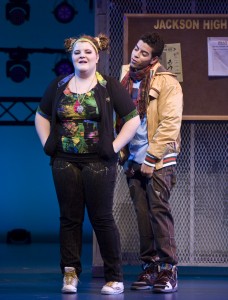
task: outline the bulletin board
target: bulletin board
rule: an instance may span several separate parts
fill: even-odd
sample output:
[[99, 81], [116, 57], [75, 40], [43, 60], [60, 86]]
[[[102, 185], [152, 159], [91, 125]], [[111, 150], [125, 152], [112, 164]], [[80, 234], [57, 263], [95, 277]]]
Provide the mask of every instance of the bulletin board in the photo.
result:
[[127, 65], [130, 61], [131, 52], [141, 35], [146, 32], [157, 32], [163, 37], [165, 44], [180, 43], [181, 47], [181, 52], [183, 75], [183, 82], [180, 82], [183, 90], [184, 98], [184, 104], [183, 119], [188, 120], [228, 120], [228, 75], [218, 76], [208, 76], [208, 46], [207, 41], [208, 37], [228, 37], [228, 15], [203, 15], [199, 14], [195, 15], [190, 15], [186, 14], [182, 15], [140, 14], [124, 14], [124, 24], [123, 63]]

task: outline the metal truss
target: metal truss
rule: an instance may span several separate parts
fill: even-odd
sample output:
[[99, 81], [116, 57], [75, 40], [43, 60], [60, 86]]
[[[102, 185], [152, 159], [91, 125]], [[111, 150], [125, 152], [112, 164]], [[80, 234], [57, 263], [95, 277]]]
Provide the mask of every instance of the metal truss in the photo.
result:
[[40, 101], [40, 97], [0, 97], [0, 126], [3, 125], [11, 125], [9, 126], [18, 125], [24, 125], [22, 126], [34, 125], [34, 117], [38, 104]]

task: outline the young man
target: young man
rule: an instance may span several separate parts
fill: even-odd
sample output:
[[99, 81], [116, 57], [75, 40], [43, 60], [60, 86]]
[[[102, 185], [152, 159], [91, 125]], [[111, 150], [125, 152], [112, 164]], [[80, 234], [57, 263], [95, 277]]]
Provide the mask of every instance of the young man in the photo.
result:
[[[169, 203], [170, 193], [176, 181], [176, 161], [180, 148], [180, 133], [183, 105], [183, 96], [181, 87], [174, 74], [168, 71], [160, 64], [159, 60], [164, 48], [164, 42], [157, 33], [146, 33], [140, 37], [132, 52], [130, 64], [122, 66], [121, 83], [129, 92], [141, 118], [141, 123], [133, 139], [126, 149], [121, 150], [121, 159], [127, 178], [130, 193], [136, 213], [140, 239], [140, 258], [143, 263], [143, 271], [130, 288], [137, 290], [144, 289], [151, 289], [155, 292], [175, 292], [178, 286], [177, 277], [177, 263], [176, 246], [174, 236], [174, 223]], [[121, 124], [121, 120], [117, 120], [117, 131]]]

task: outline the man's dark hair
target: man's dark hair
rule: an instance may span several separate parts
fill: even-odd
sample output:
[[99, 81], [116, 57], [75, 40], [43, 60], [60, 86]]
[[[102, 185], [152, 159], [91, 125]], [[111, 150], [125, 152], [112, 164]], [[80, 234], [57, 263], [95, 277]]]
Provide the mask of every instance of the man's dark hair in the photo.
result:
[[152, 49], [152, 57], [156, 57], [156, 56], [160, 57], [162, 54], [164, 47], [164, 42], [163, 40], [158, 33], [154, 32], [152, 33], [148, 32], [144, 34], [138, 39], [140, 40], [144, 41], [143, 42], [148, 44]]

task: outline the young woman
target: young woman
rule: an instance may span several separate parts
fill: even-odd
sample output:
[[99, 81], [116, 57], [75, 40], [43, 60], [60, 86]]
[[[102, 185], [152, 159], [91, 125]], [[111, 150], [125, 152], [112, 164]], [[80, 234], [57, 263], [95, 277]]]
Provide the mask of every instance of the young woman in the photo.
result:
[[[101, 294], [118, 294], [124, 291], [119, 233], [114, 220], [112, 212], [117, 160], [119, 150], [129, 142], [134, 135], [140, 123], [140, 119], [133, 103], [128, 93], [117, 80], [112, 77], [102, 75], [96, 71], [100, 50], [108, 50], [109, 40], [105, 35], [101, 34], [97, 37], [83, 36], [76, 38], [69, 38], [65, 40], [65, 48], [71, 55], [75, 71], [72, 75], [57, 77], [48, 87], [38, 107], [35, 119], [35, 124], [37, 132], [46, 154], [51, 157], [52, 172], [60, 210], [60, 235], [61, 269], [64, 276], [62, 293], [76, 293], [79, 277], [82, 270], [81, 262], [82, 230], [85, 208], [87, 208], [89, 218], [97, 238], [104, 263], [104, 274], [106, 283], [101, 290]], [[114, 111], [126, 121], [119, 135], [115, 136], [114, 123]]]

